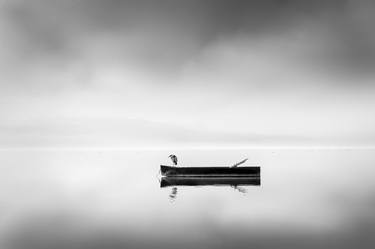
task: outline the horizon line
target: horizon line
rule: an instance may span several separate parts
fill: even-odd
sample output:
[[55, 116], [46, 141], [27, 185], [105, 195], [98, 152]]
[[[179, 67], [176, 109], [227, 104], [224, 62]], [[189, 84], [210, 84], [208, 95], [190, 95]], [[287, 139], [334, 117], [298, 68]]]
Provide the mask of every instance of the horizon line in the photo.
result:
[[24, 147], [0, 147], [0, 151], [20, 151], [24, 150], [35, 151], [98, 151], [149, 151], [184, 150], [244, 150], [248, 149], [253, 150], [375, 150], [375, 145], [363, 146], [365, 145], [354, 145], [356, 146], [348, 145], [320, 145], [316, 146], [312, 145], [304, 146], [289, 145], [281, 146], [273, 146], [269, 145], [257, 146], [209, 146], [203, 145], [205, 146], [121, 146], [113, 147], [109, 146], [101, 147], [96, 147], [92, 146], [82, 147], [83, 146], [77, 147], [74, 146], [70, 147]]

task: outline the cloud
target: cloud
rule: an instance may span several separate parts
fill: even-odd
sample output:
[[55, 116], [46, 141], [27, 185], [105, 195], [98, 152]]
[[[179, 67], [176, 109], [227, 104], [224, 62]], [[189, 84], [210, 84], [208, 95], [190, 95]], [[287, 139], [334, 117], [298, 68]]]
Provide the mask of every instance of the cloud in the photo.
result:
[[230, 39], [234, 37], [245, 37], [251, 40], [266, 40], [275, 37], [287, 37], [291, 34], [301, 33], [308, 38], [301, 40], [294, 36], [290, 43], [298, 48], [300, 41], [314, 47], [313, 58], [308, 57], [303, 60], [316, 61], [316, 65], [323, 64], [337, 66], [363, 68], [374, 65], [374, 33], [372, 29], [374, 4], [368, 1], [240, 1], [207, 0], [201, 1], [172, 1], [168, 0], [154, 1], [147, 0], [135, 1], [89, 1], [85, 0], [67, 1], [36, 1], [14, 1], [3, 4], [2, 17], [6, 29], [2, 38], [10, 44], [14, 60], [27, 64], [34, 60], [40, 60], [47, 63], [54, 60], [71, 63], [72, 58], [80, 60], [87, 59], [86, 48], [92, 46], [98, 50], [90, 52], [111, 56], [120, 61], [131, 60], [133, 64], [144, 67], [148, 70], [177, 70], [188, 61], [200, 55], [201, 51], [222, 39]]

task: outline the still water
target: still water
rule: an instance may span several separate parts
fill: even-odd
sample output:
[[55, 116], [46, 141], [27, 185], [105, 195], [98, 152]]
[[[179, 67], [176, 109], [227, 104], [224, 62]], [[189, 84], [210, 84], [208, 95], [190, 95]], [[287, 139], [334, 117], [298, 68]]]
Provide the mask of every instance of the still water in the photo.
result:
[[[248, 150], [131, 151], [109, 150], [6, 150], [0, 151], [0, 248], [8, 249], [65, 248], [101, 248], [105, 249], [118, 248], [318, 248], [375, 248], [375, 150]], [[184, 166], [229, 165], [248, 157], [247, 165], [261, 165], [261, 184], [238, 186], [178, 186], [160, 187], [159, 165], [169, 163], [169, 153], [175, 153], [179, 158], [179, 163]]]

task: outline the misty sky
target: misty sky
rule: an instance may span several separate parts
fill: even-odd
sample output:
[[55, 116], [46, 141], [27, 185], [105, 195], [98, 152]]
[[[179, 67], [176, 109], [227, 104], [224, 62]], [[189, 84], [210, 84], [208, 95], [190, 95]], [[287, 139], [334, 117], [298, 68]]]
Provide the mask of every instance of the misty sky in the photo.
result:
[[375, 117], [373, 113], [375, 102], [374, 68], [375, 64], [375, 5], [373, 1], [328, 1], [286, 0], [282, 1], [198, 0], [137, 0], [131, 1], [109, 0], [105, 1], [93, 0], [0, 0], [0, 147], [25, 146], [52, 146], [56, 144], [70, 146], [77, 144], [121, 145], [124, 140], [137, 141], [142, 145], [180, 142], [245, 144], [265, 141], [269, 144], [287, 144], [302, 140], [304, 144], [319, 143], [341, 145], [375, 145]]

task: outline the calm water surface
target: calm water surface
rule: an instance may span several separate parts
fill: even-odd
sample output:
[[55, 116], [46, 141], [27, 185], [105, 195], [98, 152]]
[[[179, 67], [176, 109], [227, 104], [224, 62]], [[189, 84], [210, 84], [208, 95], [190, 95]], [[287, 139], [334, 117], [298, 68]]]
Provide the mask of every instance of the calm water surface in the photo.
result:
[[375, 151], [371, 150], [237, 150], [173, 151], [179, 156], [180, 164], [188, 166], [229, 165], [244, 158], [249, 157], [248, 165], [261, 165], [261, 186], [244, 186], [238, 189], [228, 186], [172, 187], [160, 188], [159, 165], [168, 162], [169, 151], [119, 151], [49, 150], [5, 150], [0, 152], [0, 209], [1, 213], [0, 232], [0, 248], [10, 249], [61, 248], [252, 248], [369, 248], [375, 247]]

